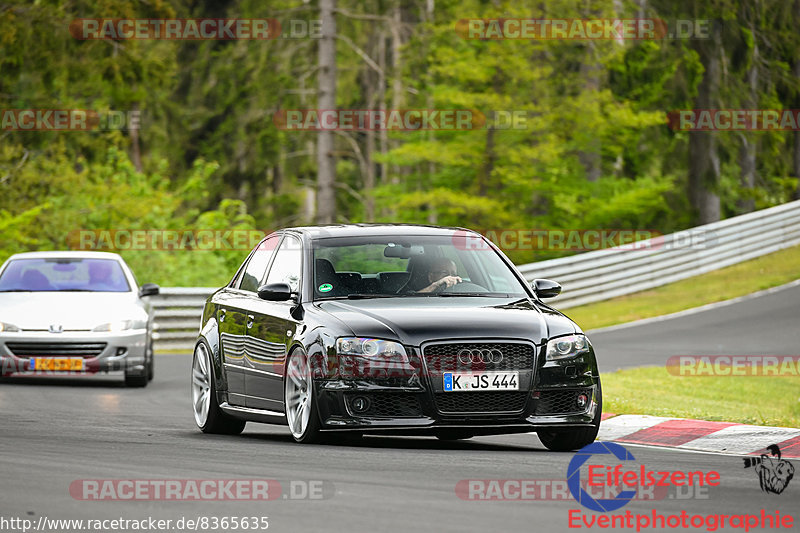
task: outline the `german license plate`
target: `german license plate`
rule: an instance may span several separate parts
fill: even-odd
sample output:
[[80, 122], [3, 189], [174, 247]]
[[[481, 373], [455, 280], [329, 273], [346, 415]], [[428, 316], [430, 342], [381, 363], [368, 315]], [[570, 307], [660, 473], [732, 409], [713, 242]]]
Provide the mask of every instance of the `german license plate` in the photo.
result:
[[38, 357], [34, 358], [30, 358], [30, 364], [29, 369], [33, 371], [82, 371], [84, 362], [82, 358], [66, 358], [44, 357]]
[[443, 376], [443, 390], [446, 392], [469, 391], [476, 391], [519, 390], [519, 372], [495, 372], [473, 373], [464, 373], [446, 372]]

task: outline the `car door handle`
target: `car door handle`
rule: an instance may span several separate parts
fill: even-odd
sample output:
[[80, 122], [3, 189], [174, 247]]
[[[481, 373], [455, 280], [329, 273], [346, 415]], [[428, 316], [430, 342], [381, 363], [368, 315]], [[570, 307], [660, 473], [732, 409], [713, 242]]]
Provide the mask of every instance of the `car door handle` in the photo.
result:
[[253, 326], [254, 318], [254, 316], [252, 315], [247, 315], [247, 328], [249, 328]]
[[219, 313], [219, 320], [220, 322], [224, 322], [226, 315], [226, 311], [224, 310], [220, 310]]

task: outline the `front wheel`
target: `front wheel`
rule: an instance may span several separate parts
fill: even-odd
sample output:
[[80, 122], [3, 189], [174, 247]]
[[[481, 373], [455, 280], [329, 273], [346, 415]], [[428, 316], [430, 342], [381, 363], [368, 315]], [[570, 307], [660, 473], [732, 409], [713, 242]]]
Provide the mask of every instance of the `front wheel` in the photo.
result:
[[154, 377], [154, 355], [153, 342], [154, 341], [150, 340], [149, 347], [150, 358], [147, 367], [147, 380], [152, 381]]
[[126, 370], [124, 378], [124, 382], [127, 387], [138, 388], [146, 387], [148, 383], [148, 378], [147, 374], [141, 376], [129, 374]]
[[545, 430], [538, 431], [537, 434], [540, 440], [545, 447], [552, 451], [570, 451], [580, 449], [595, 441], [598, 433], [602, 414], [602, 393], [600, 381], [598, 377], [597, 390], [597, 409], [591, 426], [578, 428]]
[[300, 443], [312, 443], [320, 441], [320, 426], [319, 417], [315, 405], [314, 390], [311, 369], [307, 356], [302, 350], [298, 349], [290, 354], [286, 367], [285, 382], [285, 412], [288, 425], [294, 439]]
[[216, 382], [209, 352], [204, 342], [199, 342], [196, 347], [194, 352], [192, 370], [192, 383], [191, 387], [195, 421], [198, 427], [205, 433], [234, 435], [242, 432], [247, 422], [226, 415], [219, 407], [216, 395]]

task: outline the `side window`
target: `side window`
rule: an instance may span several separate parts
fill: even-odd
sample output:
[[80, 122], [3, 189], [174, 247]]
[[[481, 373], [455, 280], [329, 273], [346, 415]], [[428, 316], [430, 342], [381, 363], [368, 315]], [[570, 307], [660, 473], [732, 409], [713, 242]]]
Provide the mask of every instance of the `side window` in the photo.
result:
[[257, 292], [260, 285], [264, 277], [269, 261], [278, 242], [279, 236], [275, 235], [260, 243], [258, 247], [250, 258], [242, 274], [238, 289], [253, 292]]
[[287, 236], [276, 253], [275, 259], [270, 269], [266, 283], [277, 283], [281, 282], [289, 284], [292, 291], [297, 291], [299, 288], [300, 277], [302, 264], [302, 249], [300, 241], [296, 238], [291, 236]]

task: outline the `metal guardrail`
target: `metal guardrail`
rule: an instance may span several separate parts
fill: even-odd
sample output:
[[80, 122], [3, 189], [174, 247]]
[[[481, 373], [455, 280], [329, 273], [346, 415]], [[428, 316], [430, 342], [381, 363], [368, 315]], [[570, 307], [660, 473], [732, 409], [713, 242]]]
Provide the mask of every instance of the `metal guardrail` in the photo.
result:
[[199, 287], [187, 288], [172, 288], [162, 287], [159, 294], [150, 298], [154, 314], [154, 351], [163, 351], [174, 350], [191, 351], [198, 336], [204, 302], [216, 288]]
[[[645, 241], [626, 247], [601, 250], [518, 266], [519, 270], [528, 282], [538, 278], [552, 279], [562, 284], [563, 294], [552, 301], [558, 309], [562, 309], [599, 301], [656, 287], [764, 255], [800, 243], [800, 200]], [[151, 298], [155, 315], [155, 351], [176, 350], [190, 351], [198, 333], [203, 302], [216, 288], [196, 287], [192, 288], [162, 288], [160, 295]]]
[[528, 281], [538, 278], [547, 278], [560, 282], [564, 294], [553, 301], [560, 310], [653, 288], [761, 256], [800, 243], [800, 200], [656, 238], [642, 241], [630, 246], [589, 252], [571, 256], [518, 266], [519, 270]]

